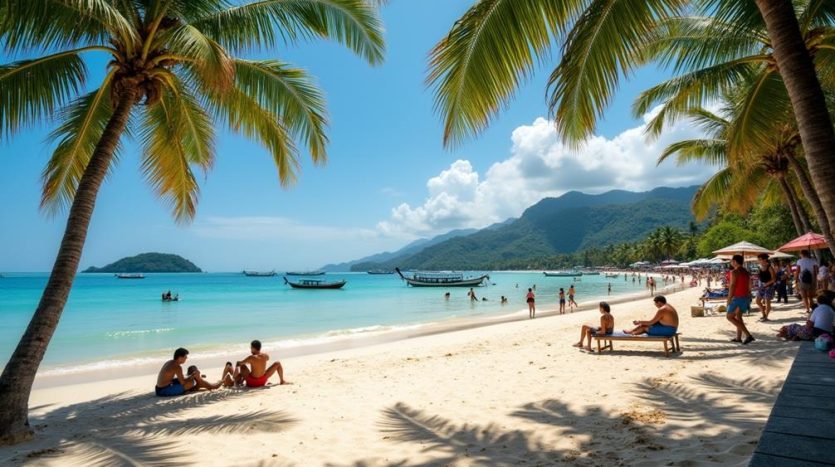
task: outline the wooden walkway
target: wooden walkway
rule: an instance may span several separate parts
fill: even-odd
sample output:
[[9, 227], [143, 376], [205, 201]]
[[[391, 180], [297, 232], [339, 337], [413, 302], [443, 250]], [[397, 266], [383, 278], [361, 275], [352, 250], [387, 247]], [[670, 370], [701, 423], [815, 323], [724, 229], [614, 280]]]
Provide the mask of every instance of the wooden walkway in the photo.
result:
[[827, 353], [816, 350], [812, 342], [803, 342], [781, 390], [748, 467], [763, 467], [835, 465], [835, 359], [830, 359]]

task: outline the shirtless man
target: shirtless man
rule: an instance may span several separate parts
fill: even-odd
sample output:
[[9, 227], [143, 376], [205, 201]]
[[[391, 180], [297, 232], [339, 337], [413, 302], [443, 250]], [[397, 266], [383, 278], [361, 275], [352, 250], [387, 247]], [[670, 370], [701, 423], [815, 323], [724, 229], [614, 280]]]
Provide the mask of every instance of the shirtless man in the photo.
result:
[[179, 348], [175, 350], [173, 359], [166, 362], [160, 370], [155, 388], [156, 395], [162, 397], [182, 395], [191, 390], [203, 389], [207, 389], [211, 390], [220, 387], [220, 383], [216, 384], [211, 384], [205, 381], [195, 367], [193, 372], [185, 376], [183, 373], [182, 365], [186, 362], [189, 351], [184, 348]]
[[659, 295], [654, 298], [654, 303], [657, 308], [655, 316], [650, 321], [632, 321], [636, 328], [629, 330], [624, 330], [625, 334], [637, 335], [646, 333], [649, 336], [664, 336], [668, 337], [676, 334], [679, 321], [676, 309], [668, 304], [664, 296]]
[[236, 363], [234, 378], [236, 384], [241, 385], [245, 382], [247, 387], [261, 387], [266, 385], [269, 379], [274, 373], [278, 374], [281, 385], [289, 383], [283, 378], [283, 368], [280, 362], [277, 361], [268, 367], [266, 366], [269, 359], [269, 355], [265, 353], [261, 353], [261, 343], [258, 339], [251, 342], [251, 355], [243, 360]]

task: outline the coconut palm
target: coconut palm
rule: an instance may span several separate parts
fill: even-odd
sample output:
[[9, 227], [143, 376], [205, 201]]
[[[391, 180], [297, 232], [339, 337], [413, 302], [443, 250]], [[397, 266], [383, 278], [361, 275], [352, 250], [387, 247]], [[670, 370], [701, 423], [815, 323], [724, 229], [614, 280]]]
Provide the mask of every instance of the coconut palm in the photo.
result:
[[[49, 53], [0, 66], [0, 133], [6, 138], [25, 127], [57, 115], [58, 125], [51, 136], [57, 145], [43, 173], [43, 207], [49, 210], [69, 207], [66, 229], [52, 272], [34, 316], [0, 377], [0, 444], [13, 443], [32, 437], [26, 408], [33, 379], [59, 320], [76, 273], [99, 188], [112, 167], [123, 135], [133, 135], [143, 147], [141, 170], [156, 193], [170, 203], [176, 221], [185, 222], [194, 217], [199, 189], [193, 170], [209, 171], [214, 160], [214, 123], [223, 123], [262, 144], [275, 162], [281, 184], [293, 183], [301, 144], [315, 164], [326, 161], [326, 119], [323, 95], [306, 72], [280, 60], [247, 60], [237, 54], [317, 36], [338, 41], [372, 64], [380, 63], [383, 53], [382, 28], [376, 6], [366, 0], [264, 0], [242, 4], [225, 0], [0, 0], [0, 43], [10, 55], [45, 50]], [[85, 93], [87, 70], [82, 54], [95, 51], [110, 55], [103, 80]]]
[[[831, 0], [797, 0], [798, 17], [790, 0], [758, 0], [754, 2], [731, 0], [650, 0], [638, 2], [627, 0], [477, 0], [431, 52], [428, 83], [435, 88], [436, 107], [444, 122], [444, 144], [456, 144], [486, 128], [502, 107], [508, 104], [519, 85], [534, 71], [535, 63], [547, 61], [553, 44], [563, 43], [562, 57], [549, 76], [548, 100], [559, 134], [573, 144], [590, 135], [622, 78], [654, 58], [650, 46], [667, 20], [684, 16], [685, 8], [708, 13], [729, 25], [727, 37], [717, 36], [714, 42], [721, 47], [694, 53], [689, 63], [716, 63], [734, 54], [752, 52], [749, 46], [737, 50], [739, 39], [753, 28], [758, 28], [767, 46], [754, 54], [769, 58], [773, 70], [780, 70], [798, 121], [798, 128], [815, 191], [820, 197], [827, 222], [835, 230], [835, 187], [830, 182], [835, 176], [835, 135], [824, 103], [824, 95], [812, 61], [831, 60], [833, 40], [822, 31], [835, 20], [835, 6]], [[704, 71], [722, 73], [728, 86], [740, 76], [726, 69]], [[737, 60], [734, 64], [742, 66], [745, 60]], [[702, 104], [694, 98], [690, 104]]]
[[[793, 169], [805, 196], [810, 203], [824, 234], [835, 252], [835, 241], [829, 228], [828, 216], [805, 165], [800, 148], [801, 137], [785, 85], [770, 47], [766, 28], [753, 5], [748, 4], [748, 10], [741, 2], [733, 9], [710, 10], [711, 16], [697, 16], [670, 18], [662, 23], [655, 41], [648, 48], [648, 53], [661, 61], [672, 65], [681, 75], [645, 91], [636, 101], [635, 112], [640, 115], [662, 102], [661, 108], [649, 125], [650, 134], [656, 135], [666, 125], [687, 114], [687, 109], [700, 105], [730, 92], [736, 93], [736, 116], [725, 134], [731, 152], [769, 153], [777, 149]], [[798, 15], [802, 20], [805, 43], [809, 53], [814, 54], [819, 75], [828, 89], [835, 89], [835, 29], [831, 25], [834, 16], [818, 2], [798, 2]], [[782, 140], [775, 149], [775, 134]]]
[[[699, 162], [718, 166], [722, 168], [704, 183], [694, 195], [693, 210], [698, 219], [704, 219], [717, 205], [729, 212], [746, 213], [757, 203], [772, 203], [785, 201], [789, 205], [795, 227], [799, 234], [809, 230], [808, 220], [795, 192], [793, 182], [790, 177], [786, 154], [796, 150], [796, 142], [792, 125], [786, 125], [777, 118], [771, 120], [769, 144], [762, 140], [755, 150], [741, 151], [732, 151], [731, 134], [737, 131], [737, 122], [744, 117], [746, 99], [739, 99], [740, 105], [726, 105], [722, 112], [731, 116], [727, 118], [701, 108], [690, 109], [687, 113], [690, 119], [704, 131], [707, 138], [678, 141], [665, 148], [658, 160], [659, 164], [675, 155], [678, 165]], [[746, 93], [737, 93], [745, 97]]]

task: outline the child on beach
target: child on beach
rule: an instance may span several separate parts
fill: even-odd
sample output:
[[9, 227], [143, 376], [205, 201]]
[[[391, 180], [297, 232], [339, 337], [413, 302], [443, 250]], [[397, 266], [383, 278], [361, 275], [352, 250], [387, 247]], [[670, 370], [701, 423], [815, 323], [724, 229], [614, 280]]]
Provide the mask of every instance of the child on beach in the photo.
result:
[[565, 314], [565, 308], [566, 302], [564, 289], [560, 287], [558, 297], [559, 295], [559, 313], [561, 314]]
[[532, 289], [533, 288], [529, 288], [526, 297], [526, 301], [528, 305], [529, 311], [529, 319], [533, 319], [535, 316], [535, 295]]
[[[614, 319], [610, 311], [610, 305], [606, 302], [599, 302], [599, 310], [601, 314], [600, 321], [600, 326], [596, 328], [594, 326], [584, 325], [581, 328], [581, 337], [579, 342], [572, 345], [575, 347], [581, 348], [588, 351], [592, 351], [591, 344], [592, 337], [596, 335], [611, 335], [614, 331]], [[587, 339], [588, 343], [584, 348], [583, 343]]]

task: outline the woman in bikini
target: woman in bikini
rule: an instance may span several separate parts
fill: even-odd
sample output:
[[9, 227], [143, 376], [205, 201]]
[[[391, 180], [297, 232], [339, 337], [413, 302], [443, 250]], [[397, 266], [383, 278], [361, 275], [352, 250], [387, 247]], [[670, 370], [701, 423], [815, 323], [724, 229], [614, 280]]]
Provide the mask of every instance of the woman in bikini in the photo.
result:
[[535, 295], [532, 289], [533, 288], [529, 288], [526, 297], [526, 301], [528, 305], [529, 311], [529, 319], [533, 319], [535, 316]]
[[[578, 343], [573, 344], [574, 347], [582, 348], [588, 351], [592, 351], [591, 344], [592, 337], [596, 335], [611, 335], [614, 331], [614, 319], [611, 314], [610, 305], [606, 302], [599, 302], [599, 310], [601, 314], [600, 321], [600, 326], [596, 328], [593, 326], [583, 325], [581, 329], [581, 337]], [[583, 348], [583, 343], [587, 338], [588, 344]]]

